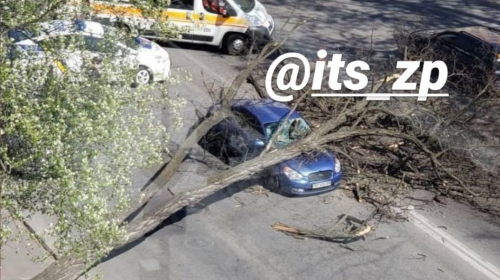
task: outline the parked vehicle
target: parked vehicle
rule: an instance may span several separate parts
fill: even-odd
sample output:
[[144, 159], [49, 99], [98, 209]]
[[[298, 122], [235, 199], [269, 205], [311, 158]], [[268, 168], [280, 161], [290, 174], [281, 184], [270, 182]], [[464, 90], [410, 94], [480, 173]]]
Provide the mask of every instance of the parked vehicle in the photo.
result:
[[[234, 55], [243, 54], [247, 52], [251, 44], [257, 47], [261, 47], [271, 41], [275, 26], [273, 18], [267, 12], [266, 8], [257, 0], [172, 0], [170, 6], [165, 7], [163, 15], [169, 23], [182, 30], [180, 38], [169, 38], [169, 40], [174, 41], [217, 46]], [[144, 17], [138, 7], [133, 6], [131, 0], [125, 0], [114, 3], [104, 0], [89, 0], [92, 10], [92, 19], [107, 24], [116, 24], [130, 30], [138, 29], [144, 37], [155, 39], [166, 39], [154, 32], [155, 21]]]
[[41, 23], [38, 31], [19, 30], [12, 30], [8, 32], [8, 36], [14, 44], [10, 56], [23, 58], [31, 63], [36, 63], [38, 57], [40, 63], [44, 63], [47, 55], [47, 50], [55, 47], [59, 50], [57, 62], [57, 74], [61, 75], [68, 70], [80, 72], [86, 59], [91, 59], [96, 65], [105, 57], [113, 57], [112, 61], [118, 67], [126, 66], [137, 71], [135, 81], [140, 84], [166, 80], [170, 76], [171, 64], [168, 52], [155, 43], [147, 39], [139, 37], [115, 37], [121, 41], [106, 40], [106, 35], [117, 35], [117, 29], [100, 24], [96, 22], [79, 20], [75, 21], [53, 20], [53, 21]]
[[[445, 62], [449, 69], [449, 74], [452, 81], [458, 81], [466, 85], [476, 84], [480, 87], [491, 81], [496, 82], [500, 77], [500, 30], [489, 27], [481, 26], [472, 26], [452, 29], [428, 30], [422, 30], [411, 33], [406, 40], [407, 50], [410, 57], [425, 55], [422, 59], [429, 60], [441, 60]], [[465, 75], [456, 75], [460, 73]], [[405, 52], [402, 48], [400, 51]]]
[[[286, 116], [290, 113], [291, 109], [282, 103], [267, 99], [261, 100], [242, 100], [234, 101], [231, 106], [234, 115], [225, 119], [210, 129], [204, 137], [199, 142], [200, 146], [229, 165], [235, 165], [259, 156], [277, 131], [279, 126], [283, 123], [283, 128], [273, 142], [275, 148], [283, 148], [306, 136], [311, 130], [310, 125], [299, 113], [294, 111], [286, 121]], [[315, 151], [283, 162], [272, 167], [267, 172], [266, 182], [272, 190], [286, 195], [297, 196], [323, 193], [334, 190], [339, 186], [342, 176], [341, 165], [335, 154], [329, 151]], [[207, 114], [207, 118], [221, 108], [220, 104], [211, 108]]]

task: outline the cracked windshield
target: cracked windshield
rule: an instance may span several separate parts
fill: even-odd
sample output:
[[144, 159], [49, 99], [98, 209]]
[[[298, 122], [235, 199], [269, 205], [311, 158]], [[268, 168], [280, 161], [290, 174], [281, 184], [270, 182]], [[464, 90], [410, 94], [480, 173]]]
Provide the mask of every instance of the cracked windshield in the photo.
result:
[[270, 139], [277, 133], [275, 137], [275, 145], [283, 147], [287, 146], [300, 139], [305, 137], [310, 132], [310, 128], [304, 119], [298, 118], [300, 119], [294, 119], [281, 122], [277, 122], [273, 123], [265, 124], [266, 133]]
[[488, 0], [462, 1], [361, 0], [309, 1], [281, 0], [0, 0], [0, 280], [107, 280], [315, 279], [390, 280], [413, 279], [446, 280], [500, 280], [500, 18], [500, 1]]

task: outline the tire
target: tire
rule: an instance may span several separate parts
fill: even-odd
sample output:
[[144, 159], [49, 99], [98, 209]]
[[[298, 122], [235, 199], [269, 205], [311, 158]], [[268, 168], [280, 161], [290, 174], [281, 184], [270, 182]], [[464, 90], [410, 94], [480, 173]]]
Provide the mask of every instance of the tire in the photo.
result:
[[281, 194], [283, 193], [281, 189], [278, 176], [273, 174], [270, 171], [268, 174], [268, 178], [269, 178], [267, 182], [268, 188], [271, 191], [277, 194]]
[[143, 66], [140, 66], [140, 67], [136, 74], [135, 81], [135, 82], [138, 86], [152, 83], [153, 79], [153, 76], [150, 70], [147, 68]]
[[244, 55], [248, 53], [248, 50], [247, 39], [243, 36], [239, 34], [232, 34], [227, 37], [224, 44], [226, 53], [230, 55]]

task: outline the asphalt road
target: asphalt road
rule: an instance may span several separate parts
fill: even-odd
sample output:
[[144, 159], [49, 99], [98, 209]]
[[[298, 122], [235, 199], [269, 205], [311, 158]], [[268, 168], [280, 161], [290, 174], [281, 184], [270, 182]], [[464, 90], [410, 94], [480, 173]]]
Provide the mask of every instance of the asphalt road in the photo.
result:
[[[96, 267], [91, 273], [102, 271], [105, 279], [130, 280], [205, 279], [455, 279], [500, 279], [500, 241], [499, 226], [482, 214], [471, 211], [468, 207], [451, 202], [446, 206], [426, 204], [420, 201], [406, 201], [404, 205], [412, 204], [416, 210], [407, 211], [411, 222], [380, 223], [374, 232], [365, 239], [342, 247], [338, 244], [309, 239], [303, 241], [272, 230], [271, 225], [277, 222], [306, 228], [331, 227], [339, 215], [348, 214], [361, 219], [368, 217], [372, 210], [369, 206], [357, 202], [343, 189], [321, 196], [293, 199], [270, 193], [263, 195], [242, 191], [248, 187], [258, 184], [255, 180], [238, 184], [205, 200], [202, 205], [189, 209], [186, 217], [178, 217], [145, 239]], [[496, 13], [499, 6], [492, 1], [404, 1], [390, 0], [328, 1], [313, 0], [299, 3], [293, 22], [297, 22], [307, 17], [317, 17], [296, 31], [287, 47], [312, 57], [321, 46], [332, 52], [370, 48], [371, 42], [378, 55], [385, 55], [395, 48], [391, 40], [392, 29], [405, 23], [417, 24], [419, 21], [441, 27], [474, 24], [500, 24]], [[247, 62], [244, 58], [221, 55], [216, 50], [183, 45], [181, 49], [166, 47], [171, 55], [174, 68], [181, 68], [191, 73], [193, 81], [172, 87], [172, 92], [188, 100], [188, 104], [182, 111], [185, 127], [173, 135], [173, 142], [178, 143], [184, 139], [189, 127], [195, 120], [194, 108], [206, 108], [212, 103], [206, 89], [227, 86]], [[220, 162], [203, 156], [200, 150], [195, 149], [193, 159], [187, 159], [170, 185], [173, 192], [200, 187], [208, 176], [217, 172]], [[262, 1], [275, 18], [279, 29], [292, 11], [294, 2], [288, 0]], [[156, 170], [139, 171], [133, 179], [138, 190], [143, 187]], [[253, 88], [246, 83], [239, 94], [246, 97], [256, 96]], [[152, 202], [151, 208], [162, 202], [161, 196]], [[158, 114], [168, 123], [168, 112]], [[426, 193], [418, 193], [419, 197], [426, 197]]]

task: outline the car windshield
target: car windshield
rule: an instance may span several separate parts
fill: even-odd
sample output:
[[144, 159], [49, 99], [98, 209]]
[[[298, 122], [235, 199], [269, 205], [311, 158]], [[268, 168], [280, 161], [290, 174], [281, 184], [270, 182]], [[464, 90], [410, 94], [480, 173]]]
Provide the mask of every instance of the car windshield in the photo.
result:
[[255, 0], [234, 0], [236, 4], [240, 7], [243, 12], [247, 13], [253, 10], [256, 4]]
[[[279, 133], [279, 135], [275, 138], [274, 145], [278, 147], [285, 147], [306, 136], [310, 133], [311, 129], [307, 122], [301, 118], [296, 118], [294, 119], [290, 119], [284, 124], [283, 128]], [[266, 131], [266, 135], [270, 140], [277, 131], [279, 127], [283, 122], [274, 122], [272, 123], [268, 123], [264, 125]]]

